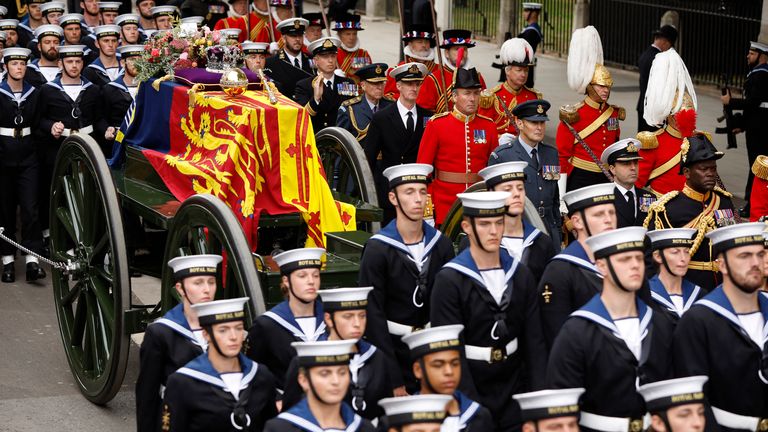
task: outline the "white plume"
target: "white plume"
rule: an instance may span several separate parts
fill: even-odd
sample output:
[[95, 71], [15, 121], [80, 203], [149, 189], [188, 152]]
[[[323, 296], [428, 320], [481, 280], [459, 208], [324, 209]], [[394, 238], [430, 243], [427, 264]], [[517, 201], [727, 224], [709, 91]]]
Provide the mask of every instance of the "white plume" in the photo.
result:
[[567, 77], [570, 88], [579, 93], [584, 93], [588, 84], [591, 82], [597, 64], [603, 64], [603, 50], [601, 40], [598, 32], [592, 25], [587, 27], [575, 30], [572, 35], [569, 50], [567, 68]]
[[661, 126], [669, 115], [678, 112], [682, 105], [685, 92], [690, 94], [694, 107], [697, 108], [697, 97], [690, 76], [682, 59], [673, 47], [666, 51], [656, 55], [652, 64], [649, 76], [648, 85], [644, 101], [644, 113], [643, 117], [649, 125]]
[[534, 57], [534, 51], [529, 43], [525, 39], [519, 38], [513, 38], [504, 42], [500, 49], [500, 58], [501, 64], [506, 65], [513, 63], [533, 63]]

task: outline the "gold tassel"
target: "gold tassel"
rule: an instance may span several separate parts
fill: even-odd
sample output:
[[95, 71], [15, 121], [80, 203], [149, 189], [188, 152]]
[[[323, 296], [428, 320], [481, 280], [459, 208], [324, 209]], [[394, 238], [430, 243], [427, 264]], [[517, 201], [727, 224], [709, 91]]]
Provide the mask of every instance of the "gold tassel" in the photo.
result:
[[152, 84], [152, 86], [155, 90], [159, 92], [159, 87], [162, 82], [171, 80], [175, 77], [174, 76], [169, 74], [155, 80]]

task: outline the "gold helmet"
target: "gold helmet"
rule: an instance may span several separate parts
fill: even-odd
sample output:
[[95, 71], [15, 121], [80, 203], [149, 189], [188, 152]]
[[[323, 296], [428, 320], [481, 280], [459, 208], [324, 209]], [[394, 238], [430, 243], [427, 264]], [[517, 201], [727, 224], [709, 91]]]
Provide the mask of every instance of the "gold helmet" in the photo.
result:
[[594, 73], [590, 82], [591, 85], [599, 85], [607, 87], [612, 87], [613, 81], [610, 73], [606, 67], [602, 64], [596, 64], [595, 67]]

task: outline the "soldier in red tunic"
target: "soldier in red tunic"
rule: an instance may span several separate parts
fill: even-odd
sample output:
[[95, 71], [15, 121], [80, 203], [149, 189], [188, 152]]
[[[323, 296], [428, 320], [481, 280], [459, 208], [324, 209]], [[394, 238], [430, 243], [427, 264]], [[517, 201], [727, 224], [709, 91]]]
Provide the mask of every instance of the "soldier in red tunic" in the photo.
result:
[[752, 185], [750, 197], [750, 221], [757, 221], [763, 217], [768, 216], [768, 156], [760, 155], [756, 159], [752, 167], [752, 172], [755, 176]]
[[360, 20], [360, 15], [346, 15], [335, 22], [333, 28], [341, 42], [341, 45], [337, 55], [338, 67], [345, 73], [347, 77], [359, 84], [359, 78], [354, 74], [357, 70], [364, 66], [372, 64], [372, 60], [368, 51], [360, 47], [360, 41], [358, 37], [358, 32], [363, 30]]
[[[409, 28], [402, 37], [402, 41], [405, 45], [403, 50], [405, 59], [399, 63], [396, 67], [408, 63], [416, 62], [424, 64], [427, 68], [428, 72], [431, 73], [435, 70], [436, 64], [434, 60], [435, 54], [434, 49], [436, 45], [435, 37], [431, 30], [424, 26], [414, 25]], [[397, 88], [395, 79], [391, 77], [391, 72], [394, 67], [387, 72], [388, 79], [384, 91], [384, 95], [395, 99], [399, 99], [399, 92]]]
[[435, 181], [431, 184], [430, 191], [435, 209], [434, 213], [436, 224], [441, 224], [447, 215], [449, 209], [456, 199], [456, 194], [461, 192], [474, 183], [482, 180], [477, 173], [486, 166], [491, 152], [499, 144], [495, 125], [491, 119], [477, 114], [479, 104], [481, 84], [479, 75], [475, 69], [462, 69], [456, 74], [456, 81], [452, 83], [452, 100], [455, 105], [452, 112], [434, 115], [427, 125], [420, 146], [416, 162], [433, 165], [435, 169]]
[[[281, 35], [277, 28], [279, 22], [292, 16], [291, 7], [291, 0], [254, 0], [253, 9], [250, 13], [249, 18], [250, 33], [246, 33], [246, 17], [230, 17], [219, 20], [216, 24], [214, 29], [218, 30], [230, 28], [236, 28], [241, 30], [237, 40], [241, 43], [247, 39], [256, 42], [275, 42], [280, 40]], [[270, 17], [267, 1], [272, 1], [273, 9]], [[274, 36], [273, 40], [267, 23], [271, 23]], [[275, 46], [270, 51], [276, 51]]]

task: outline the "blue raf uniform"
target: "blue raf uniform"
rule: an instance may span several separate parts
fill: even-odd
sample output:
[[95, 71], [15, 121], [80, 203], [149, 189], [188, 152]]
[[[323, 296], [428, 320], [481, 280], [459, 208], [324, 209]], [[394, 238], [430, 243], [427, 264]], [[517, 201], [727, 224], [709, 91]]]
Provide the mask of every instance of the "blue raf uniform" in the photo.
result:
[[[361, 95], [343, 102], [338, 111], [336, 125], [347, 130], [355, 136], [358, 141], [362, 141], [367, 135], [369, 125], [375, 113], [384, 108], [393, 104], [393, 100], [386, 96], [376, 101], [369, 100], [364, 93]], [[361, 67], [355, 74], [356, 77], [370, 85], [375, 85], [378, 83], [384, 83], [387, 79], [386, 74], [388, 69], [388, 65], [383, 63], [377, 63]]]

